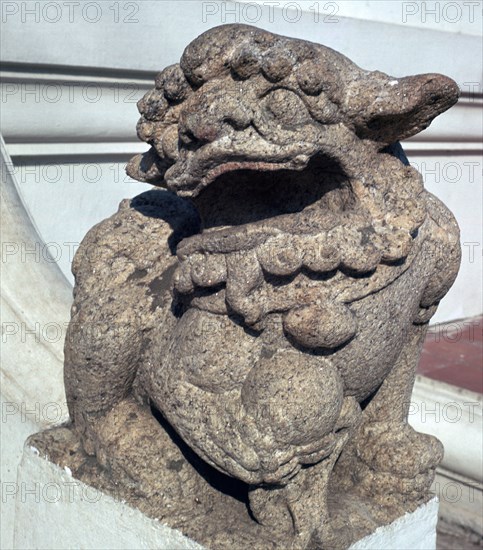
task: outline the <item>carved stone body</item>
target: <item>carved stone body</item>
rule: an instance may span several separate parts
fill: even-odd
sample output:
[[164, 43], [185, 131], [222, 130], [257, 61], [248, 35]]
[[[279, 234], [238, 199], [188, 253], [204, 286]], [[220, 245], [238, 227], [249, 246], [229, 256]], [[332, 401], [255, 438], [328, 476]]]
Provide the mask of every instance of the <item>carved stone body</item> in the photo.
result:
[[[265, 540], [267, 547], [333, 547], [344, 547], [364, 531], [356, 510], [345, 510], [353, 529], [341, 528], [337, 502], [329, 504], [331, 492], [357, 495], [374, 501], [388, 516], [424, 501], [443, 450], [437, 439], [414, 432], [407, 424], [407, 409], [427, 323], [457, 274], [460, 258], [458, 228], [452, 214], [424, 189], [420, 174], [409, 166], [397, 142], [419, 132], [458, 99], [456, 83], [441, 75], [422, 75], [398, 79], [361, 69], [340, 54], [322, 46], [282, 37], [245, 25], [227, 25], [207, 31], [187, 47], [179, 65], [168, 67], [156, 78], [156, 87], [140, 101], [139, 137], [152, 145], [151, 151], [130, 161], [128, 174], [170, 191], [152, 191], [122, 204], [118, 213], [89, 231], [72, 264], [76, 282], [72, 319], [65, 347], [65, 380], [74, 433], [80, 436], [85, 454], [96, 456], [102, 471], [151, 503], [144, 508], [189, 530], [190, 508], [197, 493], [207, 508], [225, 499], [181, 453], [184, 444], [215, 469], [245, 484], [253, 520], [245, 520], [240, 546], [250, 540], [250, 528]], [[208, 530], [197, 538], [214, 547], [230, 539]], [[169, 501], [177, 501], [173, 515], [160, 509]]]

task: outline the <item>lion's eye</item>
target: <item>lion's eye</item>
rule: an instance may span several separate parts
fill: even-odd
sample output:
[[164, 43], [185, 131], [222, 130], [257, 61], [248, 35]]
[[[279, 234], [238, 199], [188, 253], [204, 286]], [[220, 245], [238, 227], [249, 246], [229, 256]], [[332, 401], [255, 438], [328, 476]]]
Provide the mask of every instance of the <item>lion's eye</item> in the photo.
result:
[[311, 119], [309, 112], [303, 102], [295, 93], [285, 89], [278, 89], [265, 96], [264, 103], [265, 111], [271, 116], [284, 125], [290, 125], [308, 123]]

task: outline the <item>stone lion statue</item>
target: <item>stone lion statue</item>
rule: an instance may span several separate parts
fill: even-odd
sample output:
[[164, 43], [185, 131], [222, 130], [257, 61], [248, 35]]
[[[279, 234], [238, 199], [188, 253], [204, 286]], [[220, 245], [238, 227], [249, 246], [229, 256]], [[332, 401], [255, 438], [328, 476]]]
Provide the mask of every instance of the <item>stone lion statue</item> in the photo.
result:
[[188, 45], [179, 63], [166, 68], [156, 78], [155, 87], [139, 101], [138, 136], [152, 148], [131, 160], [126, 171], [135, 179], [161, 187], [122, 202], [118, 212], [89, 231], [74, 258], [75, 289], [72, 316], [65, 347], [65, 383], [72, 422], [68, 429], [80, 465], [76, 474], [94, 485], [119, 490], [125, 499], [211, 548], [245, 548], [256, 543], [263, 548], [345, 548], [368, 531], [427, 500], [435, 469], [443, 455], [442, 445], [436, 438], [413, 431], [406, 419], [417, 364], [428, 322], [457, 275], [460, 259], [458, 226], [450, 211], [423, 187], [422, 176], [409, 165], [398, 142], [417, 134], [457, 101], [459, 90], [452, 80], [436, 73], [398, 78], [362, 69], [339, 53], [321, 45], [276, 35], [254, 27], [234, 24], [210, 29]]

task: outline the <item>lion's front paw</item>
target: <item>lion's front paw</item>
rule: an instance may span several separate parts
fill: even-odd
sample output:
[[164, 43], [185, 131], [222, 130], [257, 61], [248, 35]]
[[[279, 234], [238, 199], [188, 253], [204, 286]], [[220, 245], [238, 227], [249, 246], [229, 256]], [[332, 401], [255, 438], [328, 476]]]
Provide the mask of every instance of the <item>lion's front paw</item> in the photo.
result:
[[355, 442], [355, 449], [357, 460], [356, 477], [359, 488], [372, 494], [386, 495], [389, 500], [393, 494], [405, 495], [409, 500], [417, 499], [426, 494], [434, 478], [435, 467], [442, 461], [444, 450], [440, 441], [433, 436], [416, 432], [410, 425], [403, 423], [375, 423], [363, 426]]

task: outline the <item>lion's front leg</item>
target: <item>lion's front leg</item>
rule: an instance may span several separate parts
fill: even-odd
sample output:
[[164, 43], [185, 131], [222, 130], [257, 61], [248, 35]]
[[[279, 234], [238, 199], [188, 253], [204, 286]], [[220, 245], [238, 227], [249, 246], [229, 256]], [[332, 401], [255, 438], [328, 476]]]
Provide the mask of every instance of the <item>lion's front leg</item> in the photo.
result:
[[351, 487], [361, 494], [376, 494], [381, 502], [387, 504], [400, 502], [402, 496], [405, 501], [416, 501], [428, 492], [434, 477], [435, 469], [442, 459], [444, 450], [440, 440], [430, 435], [416, 432], [407, 422], [407, 418], [417, 365], [427, 329], [427, 325], [412, 324], [406, 341], [394, 367], [363, 412], [363, 419], [361, 425], [337, 467], [337, 480], [347, 489]]
[[157, 518], [170, 522], [174, 519], [178, 525], [190, 521], [196, 516], [212, 508], [220, 499], [218, 492], [197, 471], [199, 460], [194, 453], [180, 444], [172, 430], [161, 425], [148, 406], [142, 405], [132, 398], [126, 398], [120, 402], [96, 422], [95, 453], [98, 461], [109, 478], [113, 480], [121, 492], [117, 497], [134, 502], [145, 513], [152, 514], [156, 509]]

